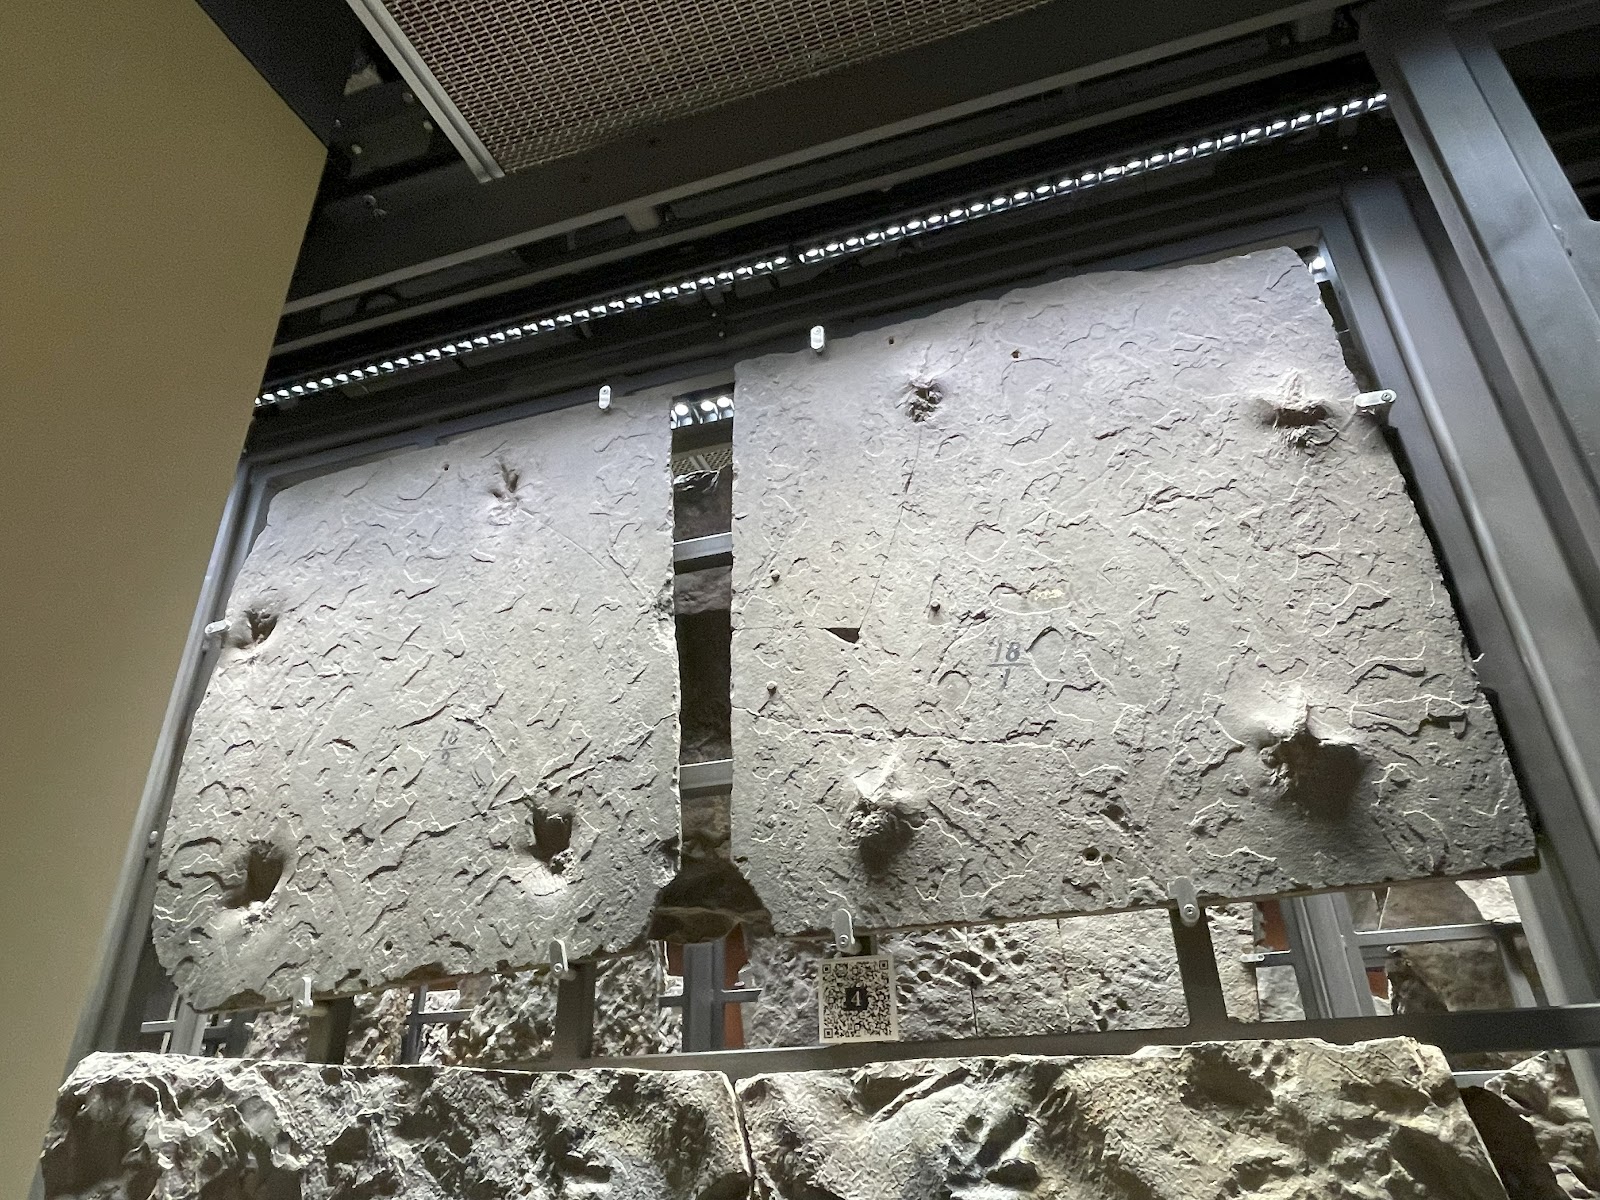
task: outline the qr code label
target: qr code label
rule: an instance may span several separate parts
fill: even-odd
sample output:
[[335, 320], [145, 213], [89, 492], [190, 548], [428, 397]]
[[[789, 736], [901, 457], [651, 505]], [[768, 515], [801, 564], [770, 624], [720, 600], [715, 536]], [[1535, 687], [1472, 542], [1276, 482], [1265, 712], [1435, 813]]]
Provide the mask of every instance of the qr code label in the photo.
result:
[[892, 959], [888, 954], [822, 960], [819, 965], [818, 986], [819, 1040], [823, 1043], [899, 1040]]

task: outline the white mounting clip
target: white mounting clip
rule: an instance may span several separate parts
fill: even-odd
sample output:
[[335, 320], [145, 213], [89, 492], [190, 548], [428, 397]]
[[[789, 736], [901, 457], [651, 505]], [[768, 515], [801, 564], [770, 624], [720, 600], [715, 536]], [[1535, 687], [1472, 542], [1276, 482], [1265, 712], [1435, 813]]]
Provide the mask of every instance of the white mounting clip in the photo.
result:
[[1169, 883], [1169, 895], [1177, 904], [1177, 911], [1180, 919], [1185, 926], [1194, 926], [1200, 921], [1201, 908], [1193, 881], [1187, 876], [1180, 876]]
[[575, 977], [564, 941], [558, 938], [550, 941], [549, 956], [552, 969], [558, 979], [569, 980]]
[[309, 976], [302, 976], [300, 986], [292, 1001], [292, 1009], [297, 1012], [308, 1012], [315, 1006], [312, 993], [313, 978]]
[[824, 326], [816, 325], [811, 328], [809, 338], [810, 348], [816, 353], [820, 354], [824, 351], [826, 344], [826, 335]]
[[210, 639], [219, 637], [227, 631], [231, 623], [228, 619], [224, 618], [211, 622], [204, 626], [203, 631], [204, 637]]
[[841, 953], [848, 953], [854, 950], [856, 942], [852, 915], [848, 910], [841, 908], [834, 912], [831, 923], [833, 934], [834, 948]]
[[598, 399], [598, 406], [600, 410], [605, 411], [610, 409], [612, 397], [612, 389], [610, 385], [604, 385], [599, 388]]
[[1355, 397], [1355, 406], [1357, 411], [1376, 416], [1384, 414], [1395, 402], [1398, 396], [1391, 388], [1361, 393]]

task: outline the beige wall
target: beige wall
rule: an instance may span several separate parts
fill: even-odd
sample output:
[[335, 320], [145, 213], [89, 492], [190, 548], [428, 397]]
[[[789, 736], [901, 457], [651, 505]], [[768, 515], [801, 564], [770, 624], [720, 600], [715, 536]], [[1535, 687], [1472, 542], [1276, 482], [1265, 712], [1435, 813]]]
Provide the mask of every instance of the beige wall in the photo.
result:
[[191, 0], [0, 2], [0, 359], [0, 1006], [0, 1199], [25, 1194], [82, 1003], [96, 967], [113, 891], [186, 631], [250, 413], [250, 406], [320, 171], [322, 148]]

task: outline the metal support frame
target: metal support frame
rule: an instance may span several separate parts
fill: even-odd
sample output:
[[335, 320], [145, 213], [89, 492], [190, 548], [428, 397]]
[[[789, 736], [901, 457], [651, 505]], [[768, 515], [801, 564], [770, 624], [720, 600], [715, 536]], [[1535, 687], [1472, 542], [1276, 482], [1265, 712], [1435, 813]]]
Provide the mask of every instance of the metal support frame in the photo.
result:
[[[1520, 923], [1475, 922], [1449, 925], [1367, 930], [1351, 930], [1350, 935], [1368, 967], [1381, 966], [1391, 952], [1400, 946], [1418, 944], [1434, 944], [1461, 941], [1493, 941], [1500, 943], [1511, 941], [1522, 928]], [[1268, 951], [1247, 957], [1245, 965], [1253, 967], [1275, 967], [1293, 965], [1293, 951]]]
[[[1495, 388], [1474, 356], [1470, 314], [1457, 309], [1461, 295], [1400, 188], [1390, 180], [1350, 188], [1342, 207], [1297, 208], [1271, 219], [1092, 264], [1094, 268], [1136, 269], [1220, 256], [1267, 245], [1323, 246], [1351, 330], [1381, 384], [1398, 395], [1386, 418], [1402, 450], [1477, 648], [1484, 652], [1479, 671], [1495, 698], [1543, 831], [1544, 871], [1516, 884], [1529, 940], [1555, 1007], [1498, 1012], [1326, 1017], [1297, 1022], [1228, 1022], [1204, 926], [1173, 927], [1192, 1023], [1175, 1029], [765, 1051], [713, 1052], [709, 1006], [686, 1021], [686, 1055], [620, 1060], [634, 1066], [713, 1068], [735, 1074], [848, 1065], [883, 1059], [993, 1053], [1124, 1053], [1151, 1044], [1178, 1044], [1218, 1037], [1320, 1037], [1333, 1041], [1408, 1035], [1457, 1051], [1600, 1047], [1599, 970], [1600, 897], [1569, 881], [1595, 877], [1596, 852], [1581, 798], [1598, 777], [1589, 756], [1600, 755], [1600, 711], [1585, 703], [1600, 672], [1600, 653], [1558, 531], [1518, 450], [1520, 435], [1499, 409]], [[254, 464], [220, 545], [232, 547], [213, 566], [225, 576], [208, 593], [214, 610], [259, 521], [271, 486], [474, 427], [594, 399], [587, 386], [567, 395], [436, 427]], [[581, 1034], [560, 1037], [556, 1060], [526, 1066], [541, 1071], [612, 1060], [590, 1059]], [[727, 763], [684, 767], [683, 788], [726, 788]], [[1350, 994], [1363, 966], [1347, 939], [1341, 953], [1321, 956], [1343, 974]], [[731, 354], [662, 371], [658, 379], [701, 373], [756, 351], [742, 345]], [[177, 693], [198, 698], [206, 666], [197, 652]], [[686, 961], [685, 996], [724, 979]], [[1347, 938], [1337, 913], [1321, 912], [1320, 923]], [[149, 907], [127, 919], [145, 929]], [[176, 732], [161, 752], [175, 762]], [[716, 1007], [741, 997], [724, 992]], [[1587, 1054], [1576, 1054], [1581, 1079]]]
[[592, 1055], [594, 1034], [596, 966], [593, 961], [586, 960], [572, 963], [569, 969], [558, 981], [555, 1019], [552, 1037], [552, 1054], [571, 1061], [580, 1061]]
[[722, 1050], [724, 1046], [725, 1010], [729, 1004], [750, 1003], [759, 998], [759, 989], [725, 989], [726, 960], [724, 940], [683, 945], [683, 991], [679, 994], [661, 998], [659, 1002], [661, 1008], [678, 1008], [682, 1014], [682, 1047], [685, 1054]]
[[1174, 945], [1190, 1026], [1213, 1031], [1213, 1036], [1226, 1037], [1231, 1036], [1226, 1028], [1229, 1018], [1206, 914], [1202, 906], [1198, 919], [1192, 922], [1185, 921], [1177, 909], [1170, 914]]
[[[598, 1058], [579, 1063], [556, 1059], [508, 1063], [506, 1069], [556, 1073], [587, 1065], [637, 1069], [721, 1071], [734, 1080], [764, 1073], [852, 1068], [888, 1061], [975, 1056], [1040, 1055], [1126, 1055], [1150, 1046], [1184, 1046], [1217, 1039], [1219, 1032], [1213, 1025], [1189, 1025], [1165, 1028], [960, 1039], [934, 1042], [878, 1042], [775, 1049], [754, 1049], [615, 1058]], [[1556, 1008], [1495, 1010], [1263, 1022], [1230, 1022], [1223, 1036], [1236, 1040], [1317, 1038], [1338, 1044], [1407, 1036], [1454, 1054], [1600, 1047], [1600, 1003]]]
[[1279, 902], [1292, 952], [1292, 960], [1303, 1009], [1307, 1018], [1352, 1017], [1372, 1016], [1376, 1012], [1347, 897], [1336, 893], [1283, 899]]
[[[1479, 655], [1478, 674], [1493, 697], [1539, 821], [1542, 871], [1513, 881], [1513, 888], [1547, 995], [1555, 1005], [1600, 1000], [1600, 893], [1572, 882], [1600, 877], [1594, 813], [1600, 773], [1600, 710], [1594, 703], [1594, 681], [1600, 678], [1600, 644], [1589, 621], [1582, 582], [1569, 563], [1556, 523], [1544, 507], [1535, 473], [1518, 453], [1519, 441], [1506, 412], [1504, 389], [1492, 385], [1476, 355], [1469, 310], [1458, 309], [1446, 269], [1451, 255], [1428, 241], [1422, 217], [1397, 183], [1377, 180], [1350, 189], [1344, 200], [1350, 226], [1330, 225], [1326, 232], [1354, 331], [1375, 371], [1401, 395], [1389, 418], [1402, 444]], [[1590, 1111], [1600, 1112], [1600, 1075], [1594, 1054], [1572, 1054], [1570, 1060]]]
[[318, 1004], [309, 1010], [306, 1062], [338, 1064], [344, 1061], [354, 1009], [354, 997], [338, 997]]
[[[1519, 429], [1518, 449], [1535, 469], [1535, 483], [1585, 588], [1591, 616], [1600, 615], [1600, 411], [1593, 382], [1600, 347], [1600, 230], [1589, 220], [1499, 56], [1471, 19], [1450, 23], [1435, 6], [1414, 0], [1382, 0], [1362, 11], [1363, 46], [1388, 93], [1394, 112], [1483, 319], [1478, 349], [1492, 353], [1510, 386], [1499, 397]], [[1589, 820], [1600, 823], [1600, 808], [1593, 808]]]

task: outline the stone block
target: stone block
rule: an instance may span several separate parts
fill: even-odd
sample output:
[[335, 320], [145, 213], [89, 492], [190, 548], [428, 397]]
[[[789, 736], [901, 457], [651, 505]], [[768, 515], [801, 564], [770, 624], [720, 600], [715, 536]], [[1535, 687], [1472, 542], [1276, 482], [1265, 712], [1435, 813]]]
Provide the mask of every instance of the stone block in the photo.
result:
[[721, 1074], [593, 1069], [577, 1074], [526, 1074], [429, 1067], [352, 1068], [147, 1055], [93, 1055], [81, 1064], [63, 1087], [41, 1159], [46, 1197], [57, 1200], [120, 1196], [170, 1200], [202, 1196], [210, 1200], [354, 1200], [393, 1195], [415, 1200], [460, 1200], [464, 1197], [526, 1197], [530, 1200], [735, 1200], [748, 1194], [749, 1177], [731, 1088]]
[[1440, 571], [1380, 426], [1353, 406], [1358, 391], [1313, 281], [1295, 254], [1283, 249], [1170, 270], [1082, 276], [829, 342], [826, 352], [771, 356], [739, 364], [735, 440], [733, 652], [734, 854], [784, 935], [822, 931], [840, 906], [864, 929], [982, 922], [1165, 905], [1173, 882], [1187, 876], [1202, 897], [1223, 900], [1527, 867], [1534, 860], [1533, 836], [1491, 711], [1477, 684]]
[[546, 960], [551, 938], [563, 938], [574, 958], [622, 951], [641, 943], [657, 891], [673, 874], [677, 828], [678, 689], [672, 607], [670, 432], [660, 396], [618, 401], [608, 413], [586, 406], [512, 422], [305, 481], [280, 492], [233, 586], [223, 650], [193, 722], [166, 832], [155, 909], [155, 945], [182, 993], [203, 1010], [277, 1002], [293, 996], [306, 976], [318, 995], [354, 994], [395, 983], [527, 966]]
[[857, 1069], [757, 1076], [738, 1088], [759, 1194], [771, 1200], [900, 1200], [905, 1197], [1027, 1195], [1071, 1200], [1194, 1200], [1203, 1196], [1265, 1200], [1506, 1200], [1506, 1196], [1439, 1052], [1407, 1040], [1393, 1039], [1340, 1048], [1316, 1041], [1219, 1043], [1148, 1050], [1128, 1057], [978, 1058], [881, 1063]]

